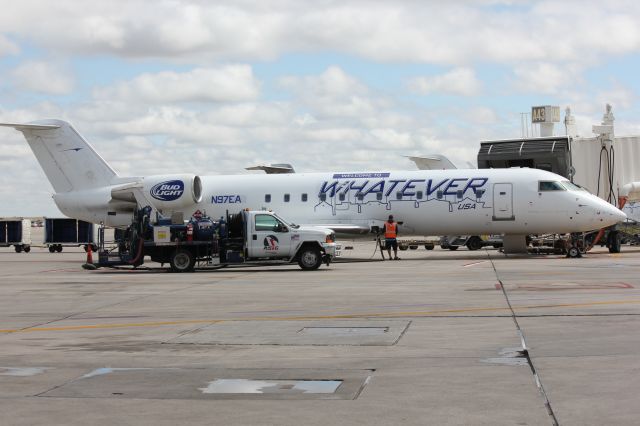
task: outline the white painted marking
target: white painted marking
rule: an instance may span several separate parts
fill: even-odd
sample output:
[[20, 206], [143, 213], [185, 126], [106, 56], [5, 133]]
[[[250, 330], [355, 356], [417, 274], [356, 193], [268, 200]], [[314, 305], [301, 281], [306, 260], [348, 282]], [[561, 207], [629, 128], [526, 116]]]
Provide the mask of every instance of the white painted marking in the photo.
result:
[[48, 368], [40, 367], [0, 367], [0, 375], [8, 376], [23, 377], [27, 377], [32, 376], [43, 373]]

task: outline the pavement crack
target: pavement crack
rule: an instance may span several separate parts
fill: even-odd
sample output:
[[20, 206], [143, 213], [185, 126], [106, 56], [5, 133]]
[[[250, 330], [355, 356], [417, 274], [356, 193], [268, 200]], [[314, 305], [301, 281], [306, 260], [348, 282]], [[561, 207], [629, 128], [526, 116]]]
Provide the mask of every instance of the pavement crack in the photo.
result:
[[554, 412], [550, 401], [546, 392], [539, 374], [536, 369], [530, 354], [523, 331], [518, 321], [518, 317], [513, 308], [510, 301], [509, 296], [496, 268], [495, 264], [488, 251], [485, 249], [488, 258], [492, 266], [494, 273], [499, 284], [509, 309], [511, 313], [511, 317], [515, 325], [516, 329], [521, 341], [522, 349], [522, 354], [525, 358], [529, 366], [535, 381], [537, 387], [544, 400], [544, 404], [548, 414], [552, 421], [553, 426], [560, 426], [557, 417]]

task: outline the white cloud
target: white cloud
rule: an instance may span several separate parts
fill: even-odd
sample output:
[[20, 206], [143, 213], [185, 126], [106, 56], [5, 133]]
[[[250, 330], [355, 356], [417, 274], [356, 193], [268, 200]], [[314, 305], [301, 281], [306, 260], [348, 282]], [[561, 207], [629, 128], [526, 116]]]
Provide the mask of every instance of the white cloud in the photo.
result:
[[363, 123], [370, 117], [378, 115], [378, 111], [389, 106], [389, 101], [379, 94], [373, 95], [369, 88], [337, 66], [331, 66], [321, 74], [301, 77], [293, 76], [280, 78], [280, 86], [294, 94], [296, 101], [302, 104], [312, 112], [313, 116], [319, 119], [340, 118], [358, 120]]
[[496, 2], [375, 1], [321, 2], [282, 0], [275, 2], [248, 2], [244, 0], [213, 2], [160, 0], [150, 7], [146, 1], [109, 2], [88, 0], [79, 8], [74, 0], [59, 0], [42, 7], [40, 0], [25, 0], [5, 5], [0, 19], [0, 29], [60, 52], [103, 54], [142, 58], [159, 57], [208, 65], [213, 60], [237, 60], [271, 59], [290, 52], [336, 51], [382, 62], [417, 62], [461, 66], [478, 60], [513, 64], [522, 61], [566, 61], [587, 63], [605, 55], [622, 55], [640, 51], [640, 30], [637, 23], [640, 6], [639, 2], [555, 1], [523, 2], [514, 7]]
[[440, 75], [425, 77], [417, 77], [410, 80], [408, 84], [410, 89], [421, 94], [440, 93], [467, 96], [472, 96], [480, 93], [482, 85], [471, 68], [457, 68]]
[[259, 82], [254, 78], [251, 66], [245, 65], [227, 65], [214, 68], [199, 68], [186, 72], [180, 73], [172, 71], [165, 71], [154, 74], [143, 74], [129, 81], [117, 83], [112, 86], [95, 90], [94, 96], [99, 99], [130, 101], [142, 101], [150, 103], [164, 103], [196, 101], [222, 102], [227, 101], [243, 101], [256, 99], [259, 94]]
[[18, 46], [2, 34], [0, 34], [0, 57], [11, 54], [17, 54], [20, 50]]
[[515, 67], [514, 72], [516, 79], [513, 85], [516, 90], [527, 93], [546, 94], [557, 94], [560, 92], [566, 92], [582, 81], [580, 76], [581, 70], [579, 66], [568, 64], [538, 63], [527, 63], [522, 65]]
[[64, 95], [70, 93], [74, 87], [74, 79], [67, 67], [61, 65], [56, 63], [41, 61], [29, 61], [23, 63], [13, 70], [11, 74], [17, 86], [21, 89], [41, 93], [53, 95]]

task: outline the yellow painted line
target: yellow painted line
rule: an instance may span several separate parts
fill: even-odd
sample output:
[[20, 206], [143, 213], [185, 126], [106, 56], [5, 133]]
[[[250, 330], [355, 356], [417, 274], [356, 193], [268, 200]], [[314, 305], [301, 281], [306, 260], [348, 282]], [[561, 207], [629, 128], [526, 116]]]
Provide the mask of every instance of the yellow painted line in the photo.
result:
[[32, 332], [37, 331], [63, 331], [74, 330], [97, 329], [110, 329], [136, 327], [151, 327], [167, 325], [194, 324], [198, 324], [205, 323], [209, 324], [223, 321], [221, 320], [182, 320], [180, 321], [169, 321], [147, 322], [143, 323], [105, 324], [71, 326], [51, 327], [37, 327], [21, 329], [0, 329], [0, 333]]
[[[194, 324], [249, 321], [292, 321], [345, 319], [423, 317], [444, 314], [466, 313], [496, 311], [508, 311], [509, 307], [488, 307], [486, 308], [467, 308], [425, 311], [417, 311], [401, 312], [346, 314], [307, 316], [267, 317], [255, 317], [220, 319], [198, 320], [163, 321], [139, 323], [103, 324], [51, 327], [37, 327], [21, 329], [0, 329], [0, 333], [34, 332], [41, 331], [66, 331], [96, 329], [110, 329], [136, 327], [153, 327], [169, 325]], [[574, 308], [596, 306], [640, 304], [640, 300], [616, 300], [612, 301], [605, 301], [578, 303], [513, 306], [514, 311], [523, 310], [559, 308]]]

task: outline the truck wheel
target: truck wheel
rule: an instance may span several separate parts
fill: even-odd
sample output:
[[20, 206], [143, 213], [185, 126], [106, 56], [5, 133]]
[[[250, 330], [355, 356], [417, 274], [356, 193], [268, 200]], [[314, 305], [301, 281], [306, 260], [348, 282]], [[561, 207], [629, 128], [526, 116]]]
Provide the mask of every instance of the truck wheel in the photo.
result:
[[21, 245], [15, 245], [14, 248], [16, 253], [21, 253], [23, 248]]
[[478, 250], [482, 248], [482, 241], [479, 237], [475, 236], [471, 236], [468, 240], [466, 244], [467, 248], [472, 251]]
[[94, 253], [98, 251], [98, 246], [95, 244], [91, 244], [92, 251], [94, 252]]
[[189, 272], [193, 270], [195, 263], [195, 258], [192, 252], [188, 250], [182, 249], [176, 249], [172, 254], [170, 258], [170, 267], [173, 272]]
[[432, 250], [434, 249], [434, 245], [426, 245], [424, 246], [426, 250]]
[[399, 249], [402, 251], [406, 251], [409, 247], [405, 245], [399, 245]]
[[54, 253], [55, 251], [55, 246], [50, 245], [49, 247], [48, 245], [48, 249], [50, 253]]
[[322, 262], [322, 257], [320, 252], [318, 248], [314, 247], [303, 247], [300, 252], [298, 262], [299, 266], [304, 270], [313, 270], [318, 269]]
[[25, 253], [29, 253], [31, 249], [31, 247], [27, 245], [26, 247], [25, 245], [23, 249]]
[[621, 237], [619, 233], [619, 232], [614, 231], [612, 232], [611, 232], [608, 239], [608, 244], [607, 244], [610, 253], [620, 253], [621, 251]]
[[454, 251], [458, 249], [460, 247], [458, 246], [447, 246], [447, 247], [449, 250]]
[[88, 252], [88, 245], [84, 245], [83, 248], [85, 252]]
[[581, 255], [580, 251], [577, 246], [573, 246], [569, 248], [567, 252], [567, 257], [572, 258], [577, 258], [581, 257]]
[[409, 249], [413, 250], [417, 250], [418, 248], [418, 246], [416, 245], [411, 245], [410, 244]]
[[63, 251], [63, 246], [61, 245], [57, 245], [56, 248], [56, 252], [60, 253], [61, 252]]

